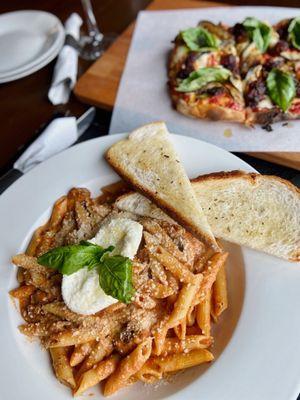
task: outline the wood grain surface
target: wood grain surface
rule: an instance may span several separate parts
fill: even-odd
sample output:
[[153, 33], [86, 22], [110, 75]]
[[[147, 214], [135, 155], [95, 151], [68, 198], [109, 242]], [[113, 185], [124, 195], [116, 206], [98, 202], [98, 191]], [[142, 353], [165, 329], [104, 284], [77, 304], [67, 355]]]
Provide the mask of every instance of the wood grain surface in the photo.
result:
[[[76, 96], [82, 101], [86, 103], [95, 105], [104, 109], [111, 110], [114, 106], [119, 85], [134, 29], [134, 22], [128, 26], [128, 27], [118, 38], [115, 42], [100, 59], [95, 62], [79, 80], [74, 91]], [[148, 10], [171, 9], [212, 7], [227, 5], [222, 3], [204, 1], [184, 0], [155, 0], [148, 6]], [[250, 153], [252, 156], [300, 170], [300, 152], [261, 152], [259, 153]]]
[[[30, 75], [16, 81], [0, 84], [0, 119], [1, 123], [0, 146], [0, 175], [6, 172], [21, 153], [36, 136], [42, 127], [55, 116], [62, 115], [66, 113], [78, 117], [87, 109], [87, 105], [79, 101], [73, 94], [67, 104], [54, 106], [48, 101], [47, 94], [51, 81], [56, 60], [53, 60], [50, 64]], [[143, 9], [149, 4], [151, 0], [92, 0], [93, 9], [100, 28], [104, 33], [113, 32], [119, 34], [134, 20], [139, 10]], [[33, 10], [37, 9], [53, 13], [63, 22], [74, 12], [78, 13], [84, 18], [80, 0], [11, 0], [7, 1], [3, 0], [0, 4], [0, 14], [21, 10]], [[98, 109], [97, 116], [101, 122], [101, 132], [107, 133], [109, 122], [110, 112]], [[91, 62], [79, 58], [78, 69], [79, 77], [91, 66]], [[82, 27], [82, 33], [86, 32], [85, 22]], [[103, 126], [103, 121], [107, 121], [107, 125]]]

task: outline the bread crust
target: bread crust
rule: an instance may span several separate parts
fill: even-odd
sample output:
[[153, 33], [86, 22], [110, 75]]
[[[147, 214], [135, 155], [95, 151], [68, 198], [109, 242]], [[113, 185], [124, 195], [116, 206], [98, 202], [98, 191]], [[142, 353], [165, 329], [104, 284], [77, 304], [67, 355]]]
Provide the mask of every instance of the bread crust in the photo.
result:
[[[211, 181], [224, 180], [236, 180], [244, 179], [252, 185], [256, 185], [260, 180], [266, 180], [278, 182], [285, 185], [292, 193], [298, 197], [300, 203], [300, 188], [298, 188], [288, 181], [279, 177], [272, 175], [263, 175], [256, 173], [249, 173], [239, 170], [234, 170], [232, 171], [222, 171], [214, 173], [209, 174], [201, 175], [191, 180], [192, 185], [193, 184]], [[289, 261], [295, 262], [300, 261], [300, 249], [296, 249], [295, 251], [289, 259]]]
[[207, 244], [212, 247], [215, 251], [219, 252], [221, 251], [217, 244], [214, 244], [209, 236], [198, 230], [197, 230], [189, 225], [175, 209], [162, 200], [157, 198], [154, 193], [148, 190], [143, 187], [136, 181], [133, 183], [132, 181], [124, 172], [114, 161], [110, 156], [110, 149], [108, 149], [105, 155], [106, 160], [116, 172], [120, 176], [132, 187], [134, 186], [134, 190], [135, 190], [146, 197], [164, 211], [168, 215], [182, 226], [188, 231]]
[[299, 202], [300, 200], [300, 189], [294, 185], [289, 181], [274, 175], [262, 175], [258, 173], [248, 173], [244, 171], [240, 170], [235, 170], [231, 171], [223, 171], [202, 175], [195, 178], [191, 179], [191, 183], [195, 183], [200, 182], [212, 180], [231, 179], [238, 179], [242, 178], [248, 181], [252, 184], [256, 184], [260, 180], [265, 179], [279, 182], [285, 185], [292, 191], [299, 196]]

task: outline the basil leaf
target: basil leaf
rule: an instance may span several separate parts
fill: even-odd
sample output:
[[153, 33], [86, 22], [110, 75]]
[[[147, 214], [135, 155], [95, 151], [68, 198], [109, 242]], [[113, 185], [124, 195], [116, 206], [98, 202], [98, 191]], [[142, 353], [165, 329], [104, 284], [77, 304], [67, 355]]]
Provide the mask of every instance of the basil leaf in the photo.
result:
[[130, 303], [134, 293], [134, 289], [132, 283], [132, 264], [130, 259], [119, 255], [109, 257], [108, 253], [114, 250], [114, 246], [110, 246], [105, 249], [100, 246], [94, 244], [87, 241], [83, 241], [78, 245], [63, 246], [51, 250], [36, 259], [39, 264], [55, 269], [64, 274], [69, 275], [74, 273], [84, 267], [91, 269], [96, 267], [99, 275], [99, 284], [106, 294], [111, 296], [126, 304]]
[[227, 69], [222, 67], [208, 68], [201, 68], [197, 71], [193, 71], [188, 77], [181, 82], [176, 90], [180, 92], [188, 92], [195, 91], [199, 89], [205, 85], [210, 82], [222, 82], [228, 80], [232, 73]]
[[250, 38], [255, 44], [258, 50], [263, 53], [266, 52], [267, 49], [270, 43], [272, 34], [272, 28], [258, 19], [251, 17], [249, 17], [244, 20], [243, 25], [248, 33], [248, 34]]
[[[85, 246], [94, 246], [96, 245], [92, 243], [91, 242], [82, 240], [81, 242], [80, 240], [80, 245]], [[103, 254], [107, 252], [111, 252], [113, 251], [115, 247], [113, 246], [109, 246], [108, 248], [104, 249], [104, 253]], [[97, 245], [96, 246], [100, 247], [102, 246]]]
[[289, 107], [292, 101], [296, 95], [296, 88], [295, 83], [292, 76], [289, 74], [279, 70], [280, 69], [272, 69], [267, 78], [266, 82], [268, 93], [273, 102], [281, 108], [285, 112]]
[[289, 25], [288, 30], [289, 34], [288, 38], [291, 42], [294, 47], [300, 50], [300, 17], [296, 17], [298, 18], [293, 19]]
[[186, 30], [181, 32], [181, 36], [184, 41], [190, 50], [197, 51], [203, 51], [217, 48], [220, 44], [220, 40], [214, 35], [209, 32], [205, 29], [201, 27], [196, 27], [194, 28], [190, 28]]
[[126, 304], [130, 303], [132, 299], [134, 293], [134, 289], [132, 283], [132, 264], [130, 259], [126, 257], [115, 255], [117, 256], [109, 256], [108, 254], [104, 254], [98, 267], [99, 278], [99, 282], [101, 287], [106, 294], [111, 296]]
[[44, 254], [37, 259], [38, 263], [40, 264], [57, 270], [63, 274], [69, 275], [75, 272], [84, 267], [93, 268], [99, 264], [101, 258], [106, 251], [111, 251], [111, 247], [107, 249], [105, 249], [100, 246], [92, 244], [87, 245], [86, 242], [84, 244], [76, 245], [72, 245], [60, 247], [53, 249]]

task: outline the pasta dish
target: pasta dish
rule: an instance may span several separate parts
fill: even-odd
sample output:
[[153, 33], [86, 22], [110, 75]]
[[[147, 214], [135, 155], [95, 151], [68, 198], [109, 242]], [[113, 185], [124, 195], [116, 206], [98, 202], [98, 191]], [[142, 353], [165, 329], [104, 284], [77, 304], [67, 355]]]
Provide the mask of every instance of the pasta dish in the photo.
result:
[[[227, 306], [225, 263], [228, 254], [222, 251], [214, 252], [175, 221], [167, 221], [141, 216], [119, 210], [116, 205], [116, 199], [128, 189], [124, 183], [117, 183], [103, 188], [100, 197], [92, 198], [88, 189], [74, 188], [66, 195], [57, 200], [47, 223], [36, 230], [25, 254], [13, 256], [13, 262], [18, 268], [19, 287], [9, 293], [19, 301], [20, 311], [25, 323], [18, 328], [22, 333], [31, 338], [39, 338], [43, 346], [50, 351], [54, 371], [60, 382], [70, 387], [75, 395], [80, 395], [101, 381], [105, 397], [111, 395], [120, 389], [138, 381], [153, 383], [178, 371], [211, 361], [214, 357], [210, 349], [213, 343], [211, 332], [211, 320], [218, 322], [220, 316]], [[90, 294], [95, 290], [93, 278], [97, 275], [101, 288], [101, 304], [93, 299]], [[86, 297], [83, 302], [77, 295], [87, 288]], [[113, 262], [116, 273], [111, 274]], [[102, 241], [100, 246], [97, 241], [100, 236]]]

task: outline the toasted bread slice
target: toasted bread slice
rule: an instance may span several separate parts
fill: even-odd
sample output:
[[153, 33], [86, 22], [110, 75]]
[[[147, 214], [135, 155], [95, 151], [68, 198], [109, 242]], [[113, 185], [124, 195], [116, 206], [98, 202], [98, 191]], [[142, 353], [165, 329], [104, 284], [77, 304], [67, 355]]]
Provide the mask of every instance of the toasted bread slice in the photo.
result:
[[233, 171], [227, 173], [223, 172], [201, 176], [193, 180], [193, 187], [207, 217], [216, 236], [235, 243], [248, 246], [277, 256], [292, 261], [300, 261], [300, 191], [289, 182], [274, 176], [265, 176], [252, 173], [248, 174], [241, 171]]
[[132, 132], [127, 139], [121, 141], [113, 145], [106, 153], [106, 159], [119, 175], [135, 189], [147, 197], [176, 221], [200, 239], [204, 241], [215, 250], [220, 251], [210, 227], [192, 188], [191, 184], [171, 142], [166, 126], [163, 122], [157, 122], [143, 126]]
[[[290, 183], [275, 176], [266, 176], [238, 171], [222, 172], [200, 176], [192, 181], [192, 185], [216, 237], [235, 243], [253, 248], [292, 261], [300, 261], [300, 191]], [[119, 197], [116, 202], [117, 207], [123, 210], [131, 211], [141, 215], [162, 219], [170, 218], [146, 199], [137, 193], [130, 193]]]

